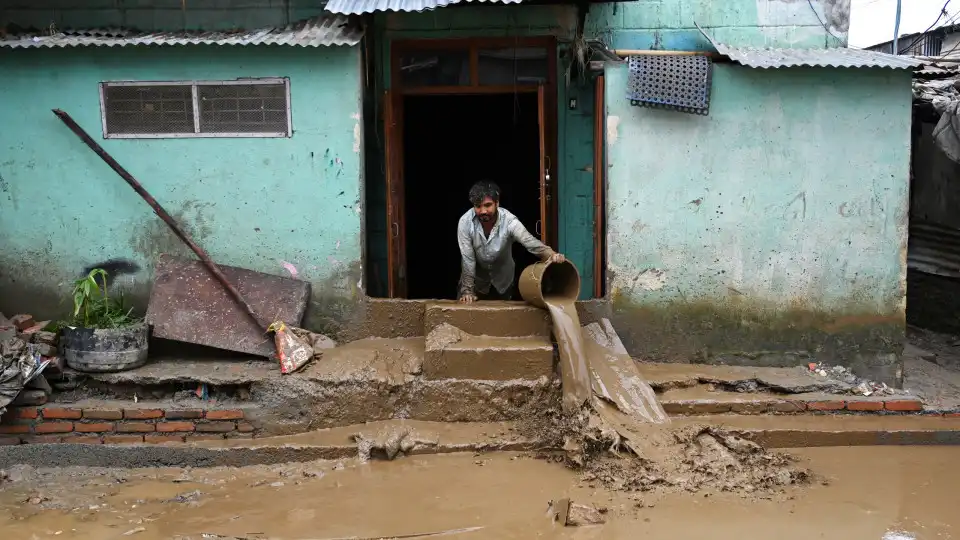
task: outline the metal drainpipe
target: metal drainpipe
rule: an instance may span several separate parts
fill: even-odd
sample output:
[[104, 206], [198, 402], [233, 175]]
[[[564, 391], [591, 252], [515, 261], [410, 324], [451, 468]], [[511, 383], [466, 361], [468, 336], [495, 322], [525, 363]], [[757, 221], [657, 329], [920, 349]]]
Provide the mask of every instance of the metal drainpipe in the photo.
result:
[[894, 35], [893, 40], [893, 51], [892, 51], [894, 55], [899, 55], [900, 53], [898, 46], [898, 39], [900, 22], [901, 14], [901, 0], [897, 0], [895, 23]]

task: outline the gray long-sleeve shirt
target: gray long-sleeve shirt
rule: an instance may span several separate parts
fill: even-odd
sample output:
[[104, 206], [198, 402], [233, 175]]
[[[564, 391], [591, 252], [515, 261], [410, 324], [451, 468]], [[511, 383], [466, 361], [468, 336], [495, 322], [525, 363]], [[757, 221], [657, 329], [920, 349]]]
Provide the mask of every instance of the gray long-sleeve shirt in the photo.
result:
[[553, 254], [553, 250], [538, 240], [528, 231], [514, 214], [501, 207], [498, 211], [498, 217], [488, 237], [484, 233], [482, 225], [473, 209], [468, 210], [458, 221], [458, 240], [462, 262], [460, 285], [460, 295], [481, 293], [486, 294], [491, 285], [500, 293], [506, 292], [512, 284], [515, 276], [515, 265], [512, 255], [513, 242], [519, 242], [531, 253], [543, 259]]

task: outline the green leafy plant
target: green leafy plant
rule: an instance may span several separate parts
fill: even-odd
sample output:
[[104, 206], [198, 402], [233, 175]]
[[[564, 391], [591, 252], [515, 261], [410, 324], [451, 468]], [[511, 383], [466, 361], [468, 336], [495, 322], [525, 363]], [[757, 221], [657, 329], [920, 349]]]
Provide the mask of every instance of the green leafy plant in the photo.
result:
[[133, 308], [125, 309], [122, 292], [118, 297], [111, 298], [108, 291], [107, 282], [107, 271], [98, 268], [93, 270], [86, 276], [75, 282], [72, 295], [74, 304], [73, 319], [73, 325], [89, 328], [116, 328], [129, 325], [138, 322], [138, 318], [132, 316]]

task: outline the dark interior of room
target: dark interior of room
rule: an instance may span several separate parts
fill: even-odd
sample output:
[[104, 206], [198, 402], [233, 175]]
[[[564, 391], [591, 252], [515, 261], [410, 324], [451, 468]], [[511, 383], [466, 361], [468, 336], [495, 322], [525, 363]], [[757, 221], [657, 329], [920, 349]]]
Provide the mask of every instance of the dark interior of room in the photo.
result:
[[[408, 291], [408, 298], [456, 299], [460, 270], [460, 255], [456, 237], [457, 219], [472, 206], [467, 197], [470, 186], [478, 180], [490, 179], [502, 189], [501, 206], [513, 212], [535, 237], [539, 218], [539, 131], [536, 93], [459, 96], [408, 96], [404, 102], [404, 165]], [[518, 243], [513, 247], [517, 273], [537, 260]]]

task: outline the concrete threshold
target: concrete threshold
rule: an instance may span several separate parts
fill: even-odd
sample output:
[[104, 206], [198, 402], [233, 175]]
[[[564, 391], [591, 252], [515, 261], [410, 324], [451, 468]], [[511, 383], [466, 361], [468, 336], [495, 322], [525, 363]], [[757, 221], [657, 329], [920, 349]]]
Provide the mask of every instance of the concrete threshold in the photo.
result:
[[[358, 446], [351, 438], [357, 434], [372, 440], [398, 431], [409, 433], [418, 442], [409, 453], [413, 455], [464, 452], [531, 451], [542, 446], [542, 442], [521, 436], [513, 422], [477, 423], [452, 423], [406, 420], [387, 420], [358, 425], [324, 429], [302, 434], [262, 438], [163, 444], [96, 445], [74, 444], [35, 444], [0, 447], [0, 468], [23, 464], [39, 467], [85, 466], [131, 468], [142, 467], [236, 467], [260, 464], [355, 458], [358, 454]], [[694, 425], [710, 425], [725, 428], [770, 448], [792, 448], [838, 446], [913, 445], [960, 445], [960, 418], [912, 416], [857, 416], [707, 415], [672, 419], [670, 428], [681, 428]]]

